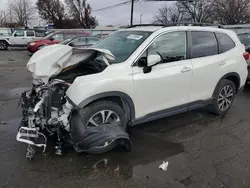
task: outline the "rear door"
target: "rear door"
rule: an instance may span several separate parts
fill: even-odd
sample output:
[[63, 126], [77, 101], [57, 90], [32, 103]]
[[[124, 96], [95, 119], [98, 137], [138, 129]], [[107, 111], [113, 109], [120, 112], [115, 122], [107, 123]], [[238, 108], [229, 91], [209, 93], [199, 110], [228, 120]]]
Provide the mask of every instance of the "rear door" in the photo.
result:
[[221, 70], [225, 62], [225, 56], [223, 53], [219, 54], [219, 47], [217, 39], [215, 33], [211, 32], [203, 31], [189, 31], [190, 44], [189, 42], [190, 50], [190, 55], [192, 63], [193, 69], [193, 73], [191, 87], [190, 98], [190, 102], [202, 100], [206, 100], [212, 97], [215, 88], [217, 84], [221, 77]]
[[30, 42], [35, 40], [35, 32], [33, 31], [26, 31], [26, 44]]

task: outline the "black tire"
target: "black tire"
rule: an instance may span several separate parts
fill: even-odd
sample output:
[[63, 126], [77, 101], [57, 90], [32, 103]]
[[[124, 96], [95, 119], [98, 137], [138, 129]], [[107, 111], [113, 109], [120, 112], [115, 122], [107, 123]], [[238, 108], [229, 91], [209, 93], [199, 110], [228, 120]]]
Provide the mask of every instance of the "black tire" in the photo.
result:
[[7, 50], [9, 45], [6, 41], [0, 41], [0, 50]]
[[[217, 115], [223, 115], [228, 112], [228, 111], [232, 106], [233, 103], [235, 99], [236, 93], [236, 88], [235, 84], [231, 81], [226, 79], [224, 79], [220, 81], [215, 90], [213, 96], [213, 102], [212, 104], [208, 106], [209, 111], [214, 114]], [[229, 86], [232, 90], [233, 95], [230, 98], [231, 103], [229, 104], [227, 108], [223, 109], [225, 110], [220, 109], [218, 102], [220, 93], [223, 91], [221, 90], [227, 86]]]
[[100, 111], [106, 110], [110, 110], [116, 113], [120, 120], [120, 126], [122, 126], [126, 131], [127, 125], [127, 118], [126, 118], [124, 110], [117, 104], [116, 103], [111, 101], [107, 101], [103, 100], [104, 101], [98, 101], [91, 104], [86, 107], [80, 111], [80, 116], [81, 114], [83, 124], [86, 125], [91, 117], [95, 114]]
[[116, 140], [112, 142], [107, 145], [107, 146], [100, 149], [101, 148], [91, 148], [85, 151], [85, 153], [96, 155], [108, 152], [115, 148], [116, 146], [117, 148], [117, 142]]

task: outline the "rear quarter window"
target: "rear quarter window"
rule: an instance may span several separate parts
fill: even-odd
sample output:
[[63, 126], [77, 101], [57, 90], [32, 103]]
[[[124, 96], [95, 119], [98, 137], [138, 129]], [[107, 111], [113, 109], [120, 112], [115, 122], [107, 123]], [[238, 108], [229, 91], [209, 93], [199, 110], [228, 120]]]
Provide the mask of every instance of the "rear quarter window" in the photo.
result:
[[223, 53], [228, 51], [234, 48], [235, 47], [235, 43], [228, 35], [220, 33], [216, 33], [216, 36], [220, 44], [220, 53]]

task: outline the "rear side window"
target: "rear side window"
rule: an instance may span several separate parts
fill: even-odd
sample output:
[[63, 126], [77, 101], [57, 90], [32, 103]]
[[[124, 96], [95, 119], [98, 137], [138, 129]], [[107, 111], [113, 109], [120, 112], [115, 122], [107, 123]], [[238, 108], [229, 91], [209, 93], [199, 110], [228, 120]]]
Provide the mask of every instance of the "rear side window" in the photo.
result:
[[220, 46], [220, 53], [223, 53], [230, 50], [235, 47], [235, 43], [234, 42], [228, 35], [219, 33], [216, 33], [217, 39], [219, 40]]
[[34, 37], [34, 32], [32, 31], [26, 31], [26, 35], [29, 37]]
[[191, 54], [191, 58], [196, 58], [208, 56], [214, 55], [218, 54], [218, 44], [214, 33], [212, 32], [194, 31], [195, 32], [191, 32], [192, 39]]

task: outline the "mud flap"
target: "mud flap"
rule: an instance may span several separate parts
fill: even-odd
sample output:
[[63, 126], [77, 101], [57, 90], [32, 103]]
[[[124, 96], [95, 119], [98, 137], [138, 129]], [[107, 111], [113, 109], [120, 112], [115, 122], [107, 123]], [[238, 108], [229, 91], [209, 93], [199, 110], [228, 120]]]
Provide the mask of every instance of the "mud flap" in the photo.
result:
[[76, 112], [72, 113], [70, 124], [71, 126], [71, 137], [73, 141], [73, 145], [76, 152], [85, 152], [91, 154], [99, 154], [107, 152], [119, 146], [121, 146], [127, 150], [131, 150], [132, 145], [128, 134], [121, 126], [112, 124], [103, 125], [96, 127], [87, 127], [82, 123], [81, 118], [81, 117], [78, 111], [74, 111]]

